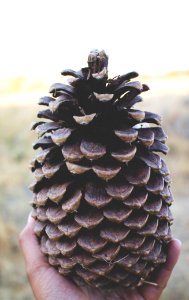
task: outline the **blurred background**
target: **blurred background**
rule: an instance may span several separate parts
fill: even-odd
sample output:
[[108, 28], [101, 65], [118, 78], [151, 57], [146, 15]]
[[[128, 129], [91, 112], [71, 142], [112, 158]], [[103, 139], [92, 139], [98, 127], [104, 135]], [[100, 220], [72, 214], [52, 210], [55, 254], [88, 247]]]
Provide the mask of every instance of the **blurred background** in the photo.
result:
[[53, 83], [62, 81], [60, 74], [61, 70], [66, 68], [79, 69], [86, 66], [87, 56], [90, 50], [94, 48], [105, 49], [109, 56], [109, 76], [114, 77], [134, 70], [140, 73], [140, 80], [150, 86], [150, 91], [144, 94], [144, 102], [137, 107], [162, 114], [163, 120], [163, 125], [169, 137], [168, 142], [170, 153], [166, 159], [172, 174], [172, 189], [176, 198], [172, 209], [175, 219], [173, 227], [174, 236], [181, 239], [183, 243], [182, 255], [162, 299], [181, 300], [189, 299], [189, 276], [188, 272], [189, 258], [189, 220], [188, 216], [189, 206], [189, 70], [189, 47], [188, 32], [189, 28], [188, 7], [188, 1], [165, 1], [161, 0], [157, 1], [143, 0], [135, 1], [119, 0], [115, 2], [105, 1], [56, 1], [30, 0], [26, 1], [0, 0], [0, 37], [1, 41], [0, 52], [0, 300], [29, 300], [33, 299], [27, 280], [24, 268], [24, 263], [18, 245], [18, 235], [25, 223], [30, 209], [29, 202], [32, 196], [28, 189], [28, 185], [33, 180], [28, 167], [29, 161], [34, 154], [31, 146], [36, 137], [30, 131], [30, 123], [36, 120], [38, 98], [48, 94], [48, 88]]

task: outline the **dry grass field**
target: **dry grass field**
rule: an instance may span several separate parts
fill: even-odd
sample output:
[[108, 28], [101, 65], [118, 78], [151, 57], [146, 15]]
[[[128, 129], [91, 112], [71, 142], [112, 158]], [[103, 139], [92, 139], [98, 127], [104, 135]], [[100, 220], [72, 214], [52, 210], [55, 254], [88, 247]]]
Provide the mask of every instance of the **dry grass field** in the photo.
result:
[[[31, 143], [35, 139], [34, 134], [30, 132], [30, 124], [35, 119], [38, 97], [43, 95], [47, 89], [45, 84], [41, 85], [38, 83], [24, 90], [23, 85], [19, 87], [18, 82], [13, 84], [12, 90], [16, 84], [17, 90], [13, 93], [1, 88], [0, 105], [0, 300], [29, 300], [33, 299], [26, 277], [23, 260], [18, 245], [18, 234], [25, 223], [30, 209], [29, 202], [32, 196], [27, 187], [32, 180], [32, 176], [29, 171], [28, 167], [28, 163], [33, 154]], [[189, 96], [189, 75], [185, 74], [185, 76], [173, 74], [171, 77], [158, 79], [159, 78], [145, 78], [142, 80], [150, 84], [151, 90], [143, 96], [145, 101], [138, 107], [143, 107], [147, 110], [160, 113], [163, 117], [163, 125], [169, 136], [168, 143], [170, 150], [167, 161], [173, 177], [172, 187], [175, 197], [175, 202], [172, 209], [175, 220], [173, 227], [174, 236], [180, 238], [183, 243], [182, 255], [166, 290], [161, 300], [185, 300], [189, 299], [189, 275], [188, 271], [189, 261], [189, 220], [188, 216], [189, 206]]]

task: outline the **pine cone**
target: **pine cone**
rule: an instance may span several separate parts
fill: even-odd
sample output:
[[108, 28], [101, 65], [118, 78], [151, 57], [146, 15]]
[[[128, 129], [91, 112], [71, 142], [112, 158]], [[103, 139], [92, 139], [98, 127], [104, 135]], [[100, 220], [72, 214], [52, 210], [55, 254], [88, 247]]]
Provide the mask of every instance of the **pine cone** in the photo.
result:
[[38, 104], [47, 106], [47, 109], [39, 112], [37, 117], [48, 120], [48, 123], [43, 120], [34, 124], [32, 128], [38, 133], [39, 138], [33, 145], [34, 149], [42, 149], [31, 162], [31, 169], [37, 181], [30, 186], [35, 195], [32, 202], [33, 210], [33, 216], [36, 220], [35, 227], [35, 232], [38, 237], [42, 252], [48, 257], [49, 263], [57, 269], [62, 275], [67, 276], [78, 285], [85, 284], [101, 288], [126, 287], [135, 287], [151, 280], [153, 271], [166, 261], [167, 253], [167, 243], [171, 238], [170, 226], [173, 220], [169, 207], [173, 200], [170, 188], [170, 175], [164, 159], [154, 152], [167, 154], [168, 148], [165, 144], [167, 136], [161, 127], [161, 120], [160, 115], [132, 108], [136, 104], [142, 101], [140, 94], [149, 89], [147, 85], [142, 84], [138, 81], [131, 80], [139, 75], [133, 72], [108, 80], [108, 58], [104, 51], [93, 50], [90, 54], [88, 60], [88, 67], [83, 68], [79, 71], [67, 70], [63, 71], [62, 75], [71, 77], [68, 84], [57, 83], [51, 86], [50, 91], [51, 96], [41, 98]]

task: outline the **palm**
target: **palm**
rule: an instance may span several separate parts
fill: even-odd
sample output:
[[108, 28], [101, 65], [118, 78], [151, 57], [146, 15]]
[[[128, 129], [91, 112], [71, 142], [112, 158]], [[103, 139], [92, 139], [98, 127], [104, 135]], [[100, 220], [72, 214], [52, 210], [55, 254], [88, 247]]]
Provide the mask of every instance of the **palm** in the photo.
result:
[[[68, 300], [69, 299], [76, 300], [80, 299], [81, 300], [107, 300], [105, 299], [112, 300], [142, 300], [146, 299], [151, 300], [159, 299], [160, 293], [161, 295], [162, 285], [160, 291], [158, 287], [151, 286], [146, 284], [145, 286], [134, 289], [119, 289], [119, 291], [100, 291], [99, 289], [88, 287], [80, 287], [82, 288], [77, 287], [72, 283], [57, 273], [52, 267], [48, 267], [48, 271], [47, 271], [45, 276], [49, 278], [53, 278], [53, 281], [51, 281], [51, 288], [50, 286], [51, 291], [47, 291], [47, 295], [45, 299], [49, 300], [54, 299], [52, 300], [60, 299], [64, 300], [64, 299]], [[56, 299], [52, 294], [52, 298], [49, 297], [52, 290], [56, 291]], [[69, 293], [65, 295], [65, 291]], [[64, 294], [65, 298], [61, 298]]]
[[[133, 289], [127, 289], [123, 288], [118, 291], [100, 291], [99, 289], [87, 287], [80, 287], [80, 288], [76, 286], [68, 280], [60, 275], [50, 266], [46, 265], [42, 270], [41, 268], [41, 274], [38, 273], [40, 276], [44, 286], [43, 295], [44, 299], [51, 300], [65, 299], [68, 300], [70, 299], [75, 300], [106, 300], [104, 299], [113, 300], [127, 300], [127, 299], [131, 300], [154, 299], [158, 299], [150, 297], [151, 293], [153, 297], [153, 292], [149, 290], [148, 292], [149, 287], [146, 288], [146, 292], [143, 294], [144, 288], [140, 288], [132, 290]], [[35, 295], [37, 299], [43, 299], [39, 295]], [[149, 298], [144, 298], [146, 293]]]
[[156, 280], [157, 285], [155, 286], [148, 284], [145, 285], [136, 289], [119, 289], [118, 291], [110, 292], [109, 291], [103, 292], [95, 288], [78, 287], [58, 273], [54, 268], [50, 266], [41, 252], [36, 238], [33, 232], [33, 221], [30, 217], [28, 223], [20, 236], [20, 241], [26, 264], [26, 268], [31, 286], [36, 299], [39, 300], [106, 300], [104, 299], [113, 300], [158, 300], [167, 283], [173, 269], [178, 259], [180, 253], [181, 243], [177, 240], [172, 240], [169, 244], [167, 263], [162, 268], [157, 275]]

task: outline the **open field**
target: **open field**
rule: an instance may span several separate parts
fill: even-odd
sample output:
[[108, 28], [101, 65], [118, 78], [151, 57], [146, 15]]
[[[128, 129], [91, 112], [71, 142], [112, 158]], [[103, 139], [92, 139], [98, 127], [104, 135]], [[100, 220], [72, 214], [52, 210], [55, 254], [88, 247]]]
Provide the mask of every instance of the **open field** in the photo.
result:
[[[29, 131], [31, 122], [36, 119], [35, 116], [38, 108], [36, 104], [38, 97], [44, 94], [46, 85], [38, 85], [34, 91], [25, 91], [21, 93], [19, 89], [16, 94], [2, 90], [0, 101], [0, 164], [1, 168], [0, 177], [0, 286], [0, 300], [29, 300], [33, 299], [27, 280], [25, 273], [23, 261], [18, 245], [18, 234], [25, 223], [30, 209], [29, 202], [32, 196], [27, 187], [32, 180], [32, 176], [28, 169], [28, 161], [33, 155], [33, 151], [30, 145], [35, 138], [34, 134]], [[189, 261], [189, 221], [188, 217], [189, 205], [189, 166], [189, 77], [185, 76], [177, 77], [173, 76], [172, 78], [156, 79], [145, 79], [145, 82], [149, 83], [151, 91], [143, 95], [145, 102], [139, 105], [147, 110], [160, 113], [163, 117], [163, 125], [169, 136], [168, 143], [171, 149], [167, 161], [173, 177], [173, 182], [172, 187], [175, 197], [175, 202], [172, 209], [175, 219], [173, 230], [174, 236], [180, 238], [183, 243], [182, 255], [167, 289], [162, 298], [165, 300], [189, 299], [189, 289], [188, 291], [189, 279], [188, 269]]]

